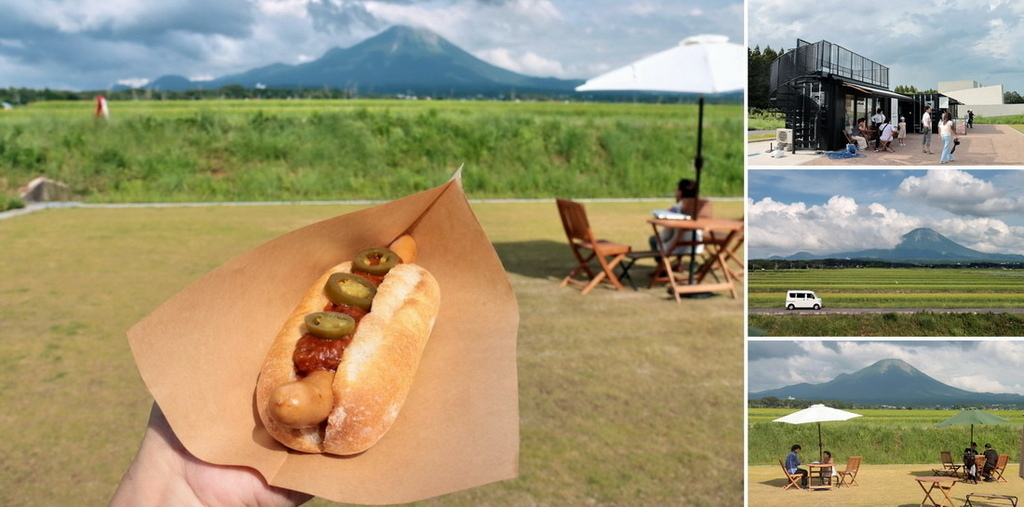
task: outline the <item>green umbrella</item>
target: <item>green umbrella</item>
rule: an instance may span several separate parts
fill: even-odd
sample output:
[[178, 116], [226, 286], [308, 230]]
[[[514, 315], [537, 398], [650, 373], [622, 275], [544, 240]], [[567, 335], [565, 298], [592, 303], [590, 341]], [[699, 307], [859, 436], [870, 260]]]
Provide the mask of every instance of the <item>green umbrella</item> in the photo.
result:
[[1009, 420], [981, 410], [975, 409], [969, 409], [958, 413], [950, 418], [937, 424], [938, 427], [944, 427], [954, 425], [971, 425], [971, 437], [970, 441], [974, 443], [974, 424], [996, 424], [1009, 423]]

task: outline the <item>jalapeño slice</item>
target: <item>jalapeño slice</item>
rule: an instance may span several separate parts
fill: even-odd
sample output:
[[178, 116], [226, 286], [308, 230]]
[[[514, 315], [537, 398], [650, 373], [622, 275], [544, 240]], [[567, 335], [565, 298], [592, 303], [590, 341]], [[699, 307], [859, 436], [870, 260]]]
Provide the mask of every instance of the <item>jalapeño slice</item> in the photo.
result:
[[353, 261], [354, 268], [367, 273], [380, 276], [384, 275], [397, 264], [399, 259], [398, 255], [389, 249], [378, 247], [362, 250], [356, 255]]
[[305, 316], [305, 323], [307, 328], [310, 333], [320, 338], [328, 340], [338, 340], [352, 333], [355, 327], [355, 321], [351, 316], [337, 312], [315, 312]]
[[325, 294], [330, 301], [336, 304], [354, 306], [369, 311], [377, 288], [371, 282], [362, 276], [348, 273], [334, 273], [329, 278], [325, 286]]

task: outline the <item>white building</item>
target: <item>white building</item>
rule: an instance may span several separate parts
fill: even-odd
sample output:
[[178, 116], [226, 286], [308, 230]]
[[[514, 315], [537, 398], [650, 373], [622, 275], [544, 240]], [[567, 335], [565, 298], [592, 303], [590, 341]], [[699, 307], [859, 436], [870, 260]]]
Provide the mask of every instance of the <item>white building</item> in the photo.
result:
[[955, 99], [962, 104], [960, 108], [961, 115], [969, 109], [977, 115], [986, 117], [1016, 115], [1024, 114], [1024, 104], [1003, 104], [1004, 93], [1002, 85], [984, 86], [975, 81], [969, 80], [938, 82], [938, 92], [942, 94]]

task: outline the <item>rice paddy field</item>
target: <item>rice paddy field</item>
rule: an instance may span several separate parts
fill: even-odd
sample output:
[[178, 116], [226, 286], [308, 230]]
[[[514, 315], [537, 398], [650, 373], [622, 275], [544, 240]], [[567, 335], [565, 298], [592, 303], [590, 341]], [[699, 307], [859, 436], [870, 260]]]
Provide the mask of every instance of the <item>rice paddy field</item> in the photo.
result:
[[783, 308], [786, 290], [814, 290], [828, 308], [1013, 308], [1024, 307], [1024, 270], [997, 269], [917, 268], [850, 268], [846, 269], [832, 269], [761, 271], [749, 271], [748, 301], [751, 308]]

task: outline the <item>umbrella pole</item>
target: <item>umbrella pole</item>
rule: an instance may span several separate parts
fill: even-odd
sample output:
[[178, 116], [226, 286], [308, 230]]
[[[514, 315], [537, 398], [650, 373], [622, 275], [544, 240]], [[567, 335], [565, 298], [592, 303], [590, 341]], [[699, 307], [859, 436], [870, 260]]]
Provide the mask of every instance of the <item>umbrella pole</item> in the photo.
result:
[[823, 445], [821, 429], [820, 422], [818, 423], [819, 443], [819, 462], [823, 462]]
[[[703, 164], [702, 149], [703, 116], [704, 106], [704, 96], [700, 95], [698, 104], [699, 105], [697, 143], [697, 152], [694, 162], [696, 177], [695, 182], [693, 219], [698, 219], [697, 215], [699, 211], [699, 200], [702, 168]], [[696, 248], [695, 243], [691, 248], [688, 284], [692, 285], [694, 281], [696, 261], [695, 262]], [[696, 238], [697, 231], [694, 231], [694, 241]]]

